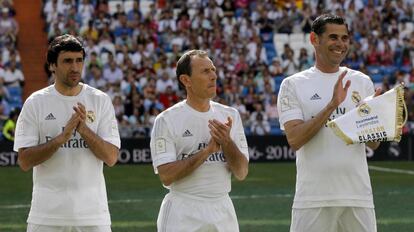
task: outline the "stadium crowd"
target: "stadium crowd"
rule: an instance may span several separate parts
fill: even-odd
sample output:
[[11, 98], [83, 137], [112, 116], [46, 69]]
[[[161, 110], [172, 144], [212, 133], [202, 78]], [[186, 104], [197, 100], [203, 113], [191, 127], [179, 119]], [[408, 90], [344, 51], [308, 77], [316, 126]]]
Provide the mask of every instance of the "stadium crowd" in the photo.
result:
[[[49, 39], [65, 33], [82, 36], [88, 50], [83, 74], [85, 83], [104, 91], [112, 97], [122, 137], [148, 137], [156, 115], [182, 98], [184, 92], [179, 89], [175, 73], [175, 65], [182, 52], [191, 49], [203, 49], [208, 51], [217, 68], [218, 81], [217, 101], [237, 108], [241, 114], [247, 134], [261, 135], [270, 134], [281, 134], [278, 123], [277, 104], [277, 95], [282, 78], [313, 66], [314, 61], [312, 47], [309, 42], [310, 25], [317, 15], [329, 11], [346, 18], [352, 39], [349, 55], [343, 64], [368, 74], [373, 80], [375, 85], [386, 91], [402, 81], [406, 87], [406, 101], [409, 111], [409, 122], [403, 132], [414, 133], [414, 20], [414, 0], [289, 0], [281, 1], [228, 0], [124, 1], [86, 0], [45, 0], [43, 10]], [[15, 22], [7, 34], [0, 33], [2, 53], [0, 67], [11, 70], [13, 66], [19, 67], [19, 57], [15, 45], [18, 27]], [[2, 18], [0, 22], [0, 31], [4, 30], [4, 19], [13, 20], [13, 7], [2, 6]], [[2, 86], [8, 83], [4, 76]]]
[[21, 67], [20, 56], [17, 47], [17, 36], [19, 31], [19, 27], [15, 17], [16, 12], [13, 6], [13, 0], [0, 0], [0, 128], [2, 128], [1, 133], [0, 140], [3, 139], [10, 141], [12, 141], [14, 137], [14, 127], [18, 113], [22, 104], [22, 88], [24, 84], [24, 76]]

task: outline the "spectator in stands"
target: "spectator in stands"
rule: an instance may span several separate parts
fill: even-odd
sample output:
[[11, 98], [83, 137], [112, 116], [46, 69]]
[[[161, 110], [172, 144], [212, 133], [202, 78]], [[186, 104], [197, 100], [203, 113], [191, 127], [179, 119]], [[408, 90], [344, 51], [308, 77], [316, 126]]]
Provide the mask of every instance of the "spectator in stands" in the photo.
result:
[[134, 92], [136, 93], [137, 91], [137, 86], [138, 84], [135, 78], [136, 73], [132, 70], [128, 69], [127, 72], [126, 78], [123, 79], [121, 83], [121, 91], [123, 95], [124, 96], [128, 96]]
[[143, 97], [136, 92], [132, 91], [131, 90], [131, 94], [127, 95], [126, 100], [124, 104], [125, 110], [125, 114], [130, 117], [135, 112], [133, 111], [138, 110], [139, 115], [144, 115], [145, 109], [145, 108], [143, 104]]
[[93, 41], [97, 41], [99, 37], [99, 32], [94, 26], [94, 21], [89, 19], [88, 24], [81, 32], [81, 34], [85, 40], [87, 40], [91, 39]]
[[103, 73], [103, 77], [110, 85], [115, 86], [120, 86], [121, 81], [122, 81], [124, 76], [122, 71], [114, 60], [113, 60], [109, 62], [109, 67], [104, 68]]
[[96, 51], [92, 50], [87, 60], [87, 65], [86, 63], [87, 69], [91, 69], [93, 67], [103, 68], [103, 65], [99, 57], [98, 56]]
[[112, 101], [113, 101], [113, 104], [115, 112], [115, 116], [118, 117], [122, 117], [124, 115], [125, 111], [125, 110], [122, 98], [120, 95], [115, 95]]
[[345, 63], [349, 68], [357, 70], [360, 70], [364, 64], [362, 59], [359, 56], [357, 51], [352, 51], [354, 52], [350, 52], [346, 60], [345, 59]]
[[255, 115], [255, 119], [251, 124], [251, 131], [252, 135], [260, 135], [258, 136], [268, 135], [270, 132], [270, 125], [268, 121], [264, 119], [264, 117], [262, 113], [258, 113], [256, 114]]
[[235, 9], [234, 4], [232, 0], [224, 0], [221, 6], [223, 14], [223, 16], [229, 18], [233, 18], [235, 11]]
[[130, 123], [128, 119], [128, 116], [124, 115], [123, 114], [122, 118], [117, 118], [118, 123], [118, 127], [121, 139], [122, 138], [132, 138], [133, 136], [133, 127]]
[[140, 6], [140, 1], [135, 1], [134, 0], [132, 9], [130, 9], [127, 13], [127, 20], [130, 21], [135, 21], [140, 22], [142, 18], [142, 14]]
[[186, 13], [182, 13], [182, 15], [181, 13], [178, 21], [177, 24], [177, 30], [180, 31], [188, 31], [190, 29], [191, 25], [191, 21], [189, 19], [189, 15]]
[[5, 71], [3, 67], [4, 67], [2, 64], [1, 59], [2, 61], [1, 55], [0, 57], [0, 79], [3, 80], [4, 80], [4, 77]]
[[58, 2], [57, 0], [50, 0], [52, 1], [47, 1], [43, 10], [44, 16], [45, 14], [46, 21], [49, 25], [49, 26], [54, 24], [57, 25], [58, 16], [59, 14], [63, 14], [62, 9], [59, 7]]
[[389, 43], [385, 43], [384, 46], [384, 50], [379, 54], [380, 58], [380, 64], [384, 66], [390, 66], [394, 64], [394, 52], [391, 48], [391, 47]]
[[285, 54], [285, 59], [282, 64], [283, 70], [283, 71], [287, 76], [292, 75], [298, 71], [299, 69], [299, 63], [295, 60], [294, 55], [294, 51], [292, 50], [288, 50]]
[[111, 20], [109, 16], [105, 13], [107, 11], [98, 11], [98, 16], [94, 21], [94, 26], [100, 31], [102, 31], [105, 27], [111, 23]]
[[0, 26], [0, 34], [2, 39], [6, 36], [11, 36], [14, 42], [15, 40], [16, 42], [17, 35], [19, 31], [19, 27], [18, 24], [14, 18], [9, 13], [9, 9], [7, 8], [3, 8], [1, 9]]
[[395, 87], [403, 83], [406, 85], [410, 83], [409, 79], [409, 75], [400, 70], [398, 70], [397, 72], [396, 70], [395, 77], [395, 83], [393, 87]]
[[61, 11], [64, 15], [65, 13], [65, 17], [67, 17], [70, 13], [71, 15], [71, 11], [74, 12], [70, 9], [74, 9], [76, 13], [76, 7], [73, 7], [72, 2], [72, 0], [60, 0], [59, 2], [58, 0], [59, 7], [60, 5]]
[[144, 112], [141, 114], [138, 109], [134, 109], [134, 111], [133, 113], [128, 119], [132, 129], [132, 137], [135, 138], [142, 138], [149, 137], [148, 130], [146, 127], [146, 125], [144, 123], [144, 118], [145, 112]]
[[275, 28], [275, 30], [279, 33], [285, 33], [289, 34], [292, 33], [293, 25], [294, 27], [293, 20], [289, 15], [288, 9], [284, 8], [282, 8], [282, 14], [279, 18], [277, 22], [279, 22], [274, 24]]
[[128, 25], [127, 17], [126, 17], [125, 13], [120, 13], [117, 18], [119, 23], [116, 26], [114, 30], [115, 42], [116, 45], [120, 45], [124, 44], [125, 39], [127, 38], [127, 39], [132, 37], [133, 30]]
[[356, 107], [356, 103], [350, 96], [352, 91], [356, 91], [362, 99], [372, 95], [376, 96], [380, 94], [380, 89], [374, 92], [374, 86], [369, 77], [359, 72], [340, 66], [347, 54], [350, 43], [349, 33], [345, 20], [338, 16], [324, 13], [313, 22], [310, 40], [315, 50], [315, 66], [309, 69], [286, 78], [282, 83], [278, 98], [279, 117], [281, 128], [285, 131], [288, 143], [296, 152], [297, 175], [296, 190], [292, 212], [291, 231], [319, 232], [327, 229], [331, 231], [359, 231], [372, 232], [376, 231], [376, 223], [372, 193], [365, 151], [366, 145], [375, 150], [379, 146], [379, 142], [369, 142], [365, 144], [347, 145], [328, 128], [324, 125], [330, 119], [335, 118]]
[[249, 119], [251, 126], [257, 119], [257, 114], [261, 114], [262, 116], [263, 121], [268, 121], [268, 118], [263, 108], [263, 106], [261, 102], [257, 102], [253, 104], [254, 108], [254, 112], [253, 110], [250, 115], [250, 119]]
[[20, 56], [18, 52], [14, 46], [13, 44], [8, 44], [7, 49], [9, 51], [8, 54], [8, 59], [3, 60], [5, 61], [4, 66], [11, 66], [11, 62], [13, 62], [16, 69], [22, 70], [21, 69], [21, 60]]
[[175, 69], [169, 65], [168, 64], [168, 58], [166, 57], [161, 57], [159, 61], [159, 66], [156, 70], [156, 73], [158, 78], [162, 78], [162, 76], [166, 73], [169, 77], [170, 78], [174, 78], [175, 76], [175, 72], [174, 74]]
[[270, 66], [269, 67], [270, 75], [271, 73], [272, 77], [282, 77], [284, 74], [283, 69], [281, 65], [280, 59], [276, 57], [274, 57]]
[[14, 140], [15, 132], [15, 128], [18, 116], [19, 116], [20, 112], [20, 108], [15, 108], [9, 113], [9, 117], [8, 118], [5, 122], [3, 126], [2, 131], [3, 138], [7, 141], [13, 142]]
[[[67, 12], [68, 12], [66, 16], [65, 14], [66, 19], [66, 23], [65, 28], [67, 30], [66, 32], [72, 31], [77, 35], [80, 30], [82, 23], [82, 19], [75, 7], [70, 7]], [[70, 4], [72, 3], [67, 3]], [[69, 0], [65, 0], [67, 1]]]
[[[107, 53], [108, 57], [109, 60], [111, 56], [113, 59], [113, 56], [116, 52], [115, 46], [112, 40], [110, 33], [104, 31], [99, 38], [99, 41], [97, 46], [99, 47], [102, 54]], [[106, 65], [107, 61], [108, 60], [104, 60], [106, 61], [103, 61]]]
[[298, 60], [298, 71], [302, 71], [309, 68], [313, 65], [313, 61], [312, 59], [308, 54], [307, 50], [305, 48], [301, 48]]
[[235, 68], [234, 72], [238, 75], [242, 75], [243, 73], [247, 73], [249, 67], [247, 63], [245, 58], [246, 54], [241, 54], [239, 57], [239, 58], [235, 66]]
[[9, 103], [11, 98], [10, 94], [8, 90], [4, 85], [3, 83], [3, 79], [0, 79], [0, 118], [0, 122], [4, 121], [8, 116], [10, 112], [11, 108]]
[[302, 32], [306, 33], [310, 33], [311, 31], [311, 25], [314, 19], [312, 16], [312, 10], [309, 6], [308, 4], [304, 3], [303, 7], [302, 20], [300, 24], [300, 26], [302, 30]]
[[281, 55], [282, 60], [286, 60], [288, 55], [288, 53], [294, 53], [294, 50], [290, 47], [289, 43], [285, 43], [283, 47], [283, 51]]
[[163, 10], [161, 13], [158, 28], [158, 32], [161, 33], [162, 33], [168, 28], [173, 32], [175, 32], [177, 29], [176, 22], [173, 18], [172, 12], [169, 10]]
[[105, 14], [109, 14], [109, 7], [108, 0], [99, 0], [97, 1], [96, 10], [98, 12], [104, 12]]
[[152, 93], [147, 93], [145, 96], [144, 102], [143, 103], [145, 110], [145, 112], [147, 112], [149, 111], [151, 107], [155, 107], [159, 110], [161, 111], [164, 110], [164, 106], [159, 100], [156, 95], [155, 91]]
[[380, 55], [377, 51], [375, 45], [372, 43], [371, 42], [368, 46], [368, 50], [365, 54], [366, 65], [372, 65], [376, 66], [380, 64]]
[[22, 71], [16, 68], [16, 62], [13, 60], [11, 60], [9, 64], [6, 68], [4, 75], [4, 85], [7, 86], [20, 87], [20, 88], [24, 86], [24, 77]]
[[243, 103], [243, 98], [241, 97], [237, 97], [233, 105], [230, 105], [234, 108], [237, 109], [241, 117], [244, 126], [246, 122], [247, 124], [247, 122], [249, 118], [249, 113], [246, 109], [245, 105]]
[[157, 107], [153, 106], [149, 109], [150, 110], [146, 112], [144, 116], [144, 126], [146, 131], [145, 135], [148, 136], [149, 136], [151, 131], [152, 131], [155, 120], [159, 113], [161, 112]]
[[164, 93], [166, 91], [167, 87], [171, 87], [175, 85], [174, 84], [173, 80], [171, 80], [168, 73], [167, 72], [163, 72], [165, 73], [162, 73], [160, 78], [156, 81], [156, 92], [159, 93]]
[[277, 106], [277, 96], [278, 95], [274, 94], [271, 96], [271, 100], [265, 106], [265, 112], [267, 116], [269, 123], [272, 126], [279, 126], [279, 116]]
[[87, 80], [86, 83], [91, 86], [98, 89], [103, 91], [105, 90], [107, 85], [107, 81], [103, 78], [101, 69], [98, 65], [94, 64], [91, 64], [89, 68], [90, 69], [89, 74], [89, 76], [85, 79]]
[[[270, 101], [275, 92], [275, 88], [273, 83], [273, 87], [270, 82], [265, 82], [264, 87], [264, 91], [260, 93], [260, 97], [259, 98], [262, 104], [265, 105], [269, 104]], [[270, 80], [274, 83], [273, 79], [268, 79]]]
[[165, 92], [161, 92], [159, 95], [159, 102], [162, 103], [164, 109], [166, 109], [172, 106], [178, 102], [178, 97], [175, 92], [172, 88], [171, 86], [167, 86]]
[[93, 23], [92, 18], [93, 17], [95, 8], [94, 7], [90, 0], [83, 0], [81, 1], [83, 2], [79, 3], [77, 11], [79, 15], [82, 19], [82, 24], [86, 24], [92, 21], [92, 23], [88, 25], [92, 28], [93, 27]]

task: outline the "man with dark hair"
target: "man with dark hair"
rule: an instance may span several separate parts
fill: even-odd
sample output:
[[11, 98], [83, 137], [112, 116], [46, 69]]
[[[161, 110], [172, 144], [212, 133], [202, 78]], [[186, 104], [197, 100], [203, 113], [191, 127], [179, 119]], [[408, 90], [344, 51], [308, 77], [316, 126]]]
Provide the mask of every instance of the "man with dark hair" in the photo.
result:
[[248, 172], [248, 148], [240, 116], [236, 109], [222, 105], [211, 100], [216, 94], [216, 69], [206, 52], [199, 50], [192, 50], [185, 53], [177, 63], [176, 73], [180, 84], [186, 91], [186, 100], [178, 103], [158, 115], [154, 124], [151, 137], [151, 152], [155, 173], [158, 173], [162, 182], [170, 191], [165, 197], [162, 203], [157, 222], [158, 232], [205, 231], [239, 231], [236, 214], [231, 200], [228, 194], [231, 188], [231, 177], [232, 173], [238, 180], [244, 180]]
[[110, 98], [104, 93], [85, 84], [80, 83], [85, 54], [83, 46], [80, 40], [70, 35], [65, 35], [54, 38], [48, 49], [47, 60], [48, 66], [55, 78], [55, 83], [32, 94], [26, 101], [17, 122], [15, 137], [14, 150], [18, 152], [18, 159], [21, 169], [27, 171], [33, 168], [33, 191], [31, 208], [29, 214], [27, 232], [39, 231], [46, 232], [76, 231], [83, 232], [110, 232], [110, 217], [107, 200], [105, 182], [103, 174], [103, 162], [112, 167], [116, 162], [120, 144], [120, 140], [113, 106]]
[[297, 171], [296, 190], [292, 212], [291, 232], [349, 231], [368, 232], [376, 232], [376, 223], [372, 193], [365, 151], [366, 145], [373, 149], [378, 147], [380, 143], [374, 143], [347, 145], [326, 126], [326, 122], [344, 114], [359, 105], [361, 100], [372, 95], [376, 96], [380, 94], [380, 90], [375, 91], [371, 79], [363, 73], [340, 66], [348, 51], [350, 42], [347, 26], [343, 18], [334, 15], [326, 14], [320, 16], [313, 22], [310, 40], [315, 50], [315, 66], [286, 78], [282, 83], [278, 98], [278, 109], [281, 128], [285, 131], [288, 142], [292, 149], [296, 150], [296, 159]]

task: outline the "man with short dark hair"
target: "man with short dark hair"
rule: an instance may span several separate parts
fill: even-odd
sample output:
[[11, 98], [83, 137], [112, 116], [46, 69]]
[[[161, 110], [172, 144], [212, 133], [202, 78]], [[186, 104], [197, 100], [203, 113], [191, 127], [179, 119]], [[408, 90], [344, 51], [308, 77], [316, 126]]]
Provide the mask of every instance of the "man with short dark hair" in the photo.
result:
[[200, 50], [192, 50], [185, 53], [178, 61], [176, 73], [181, 87], [185, 89], [187, 97], [184, 101], [178, 103], [158, 115], [153, 126], [150, 145], [154, 169], [159, 175], [162, 182], [170, 191], [165, 197], [162, 203], [157, 222], [158, 232], [207, 231], [227, 231], [238, 232], [239, 228], [235, 211], [231, 200], [228, 194], [231, 188], [231, 177], [232, 173], [238, 180], [244, 180], [248, 172], [248, 148], [240, 116], [236, 109], [222, 105], [211, 100], [216, 94], [216, 68], [205, 52]]
[[282, 83], [278, 98], [278, 109], [281, 128], [285, 130], [288, 142], [296, 152], [297, 177], [296, 184], [296, 190], [292, 212], [291, 232], [314, 232], [329, 231], [376, 232], [376, 223], [372, 193], [365, 151], [366, 145], [375, 150], [380, 144], [371, 142], [365, 144], [359, 144], [347, 145], [326, 126], [326, 122], [344, 114], [359, 105], [361, 100], [369, 96], [380, 94], [380, 90], [375, 91], [371, 79], [363, 73], [340, 66], [349, 49], [350, 39], [346, 23], [342, 17], [328, 14], [319, 16], [313, 23], [310, 40], [315, 50], [315, 66], [284, 79]]
[[116, 162], [120, 144], [120, 140], [113, 106], [111, 100], [105, 93], [80, 82], [84, 62], [85, 52], [80, 40], [70, 35], [62, 35], [54, 39], [49, 46], [47, 56], [48, 66], [55, 78], [55, 83], [32, 94], [26, 101], [17, 122], [15, 137], [14, 150], [18, 152], [18, 159], [21, 169], [27, 171], [33, 168], [33, 189], [32, 202], [28, 220], [27, 232], [64, 232], [68, 231], [87, 232], [110, 232], [110, 217], [107, 200], [105, 182], [103, 174], [103, 162], [112, 167]]

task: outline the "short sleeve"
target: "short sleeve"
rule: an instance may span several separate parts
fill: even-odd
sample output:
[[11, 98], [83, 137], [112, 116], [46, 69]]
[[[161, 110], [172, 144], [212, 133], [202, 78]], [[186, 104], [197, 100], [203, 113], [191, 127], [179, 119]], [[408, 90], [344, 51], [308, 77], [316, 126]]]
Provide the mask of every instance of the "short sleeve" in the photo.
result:
[[278, 97], [278, 110], [280, 126], [283, 131], [284, 129], [284, 124], [289, 121], [297, 119], [304, 120], [303, 112], [297, 95], [295, 89], [294, 82], [290, 79], [286, 79], [282, 82]]
[[17, 152], [21, 148], [25, 148], [35, 146], [39, 144], [39, 130], [38, 121], [33, 99], [29, 98], [25, 103], [18, 118], [16, 125], [15, 134], [14, 145], [13, 150]]
[[367, 82], [366, 80], [366, 84], [365, 88], [367, 95], [366, 97], [371, 96], [373, 96], [375, 94], [375, 90], [373, 82], [372, 82], [370, 78]]
[[150, 142], [151, 154], [153, 165], [155, 173], [158, 173], [157, 167], [164, 164], [173, 162], [177, 160], [176, 150], [173, 136], [169, 129], [166, 119], [160, 115], [159, 115], [154, 122], [153, 129], [151, 133], [151, 138]]
[[248, 145], [246, 137], [244, 131], [244, 127], [243, 127], [241, 118], [239, 112], [235, 109], [234, 108], [235, 114], [235, 118], [232, 120], [234, 120], [233, 125], [234, 130], [232, 130], [233, 139], [236, 145], [244, 156], [249, 160]]
[[109, 96], [105, 95], [102, 111], [99, 115], [102, 115], [101, 119], [99, 122], [97, 131], [97, 135], [103, 139], [105, 141], [110, 143], [119, 148], [120, 148], [121, 145], [120, 138], [117, 121], [115, 115], [115, 113], [114, 108]]

